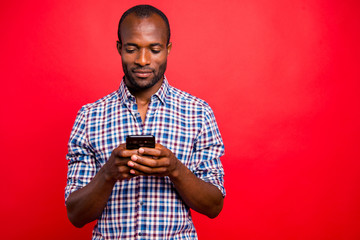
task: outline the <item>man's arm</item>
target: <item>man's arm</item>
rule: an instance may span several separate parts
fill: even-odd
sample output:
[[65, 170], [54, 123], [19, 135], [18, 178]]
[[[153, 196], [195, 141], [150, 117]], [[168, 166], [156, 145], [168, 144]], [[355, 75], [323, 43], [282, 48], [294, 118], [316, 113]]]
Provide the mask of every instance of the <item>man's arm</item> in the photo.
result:
[[211, 218], [215, 217], [221, 212], [223, 205], [223, 197], [221, 192], [215, 185], [206, 182], [195, 176], [185, 165], [180, 162], [170, 150], [160, 144], [156, 144], [155, 148], [139, 148], [139, 154], [134, 154], [131, 158], [132, 161], [128, 161], [128, 166], [131, 167], [130, 173], [136, 175], [146, 175], [165, 176], [169, 176], [181, 198], [190, 208]]
[[137, 150], [125, 150], [125, 144], [121, 144], [118, 148], [114, 149], [108, 161], [99, 171], [91, 181], [84, 187], [70, 194], [66, 202], [66, 206], [69, 219], [74, 226], [81, 227], [99, 217], [103, 211], [111, 194], [113, 188], [116, 182], [132, 178], [134, 175], [130, 174], [130, 169], [127, 165], [131, 155], [135, 154]]
[[214, 185], [210, 183], [204, 181], [197, 177], [184, 165], [178, 160], [179, 168], [175, 171], [174, 175], [170, 178], [178, 192], [186, 204], [191, 208], [198, 212], [206, 215], [211, 218], [215, 218], [221, 211], [223, 207], [223, 197], [221, 191]]

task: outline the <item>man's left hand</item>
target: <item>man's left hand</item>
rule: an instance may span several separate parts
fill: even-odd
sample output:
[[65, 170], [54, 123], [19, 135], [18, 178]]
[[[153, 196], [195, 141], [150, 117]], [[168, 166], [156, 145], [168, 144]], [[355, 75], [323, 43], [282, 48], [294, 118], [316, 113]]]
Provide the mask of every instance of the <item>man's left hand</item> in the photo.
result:
[[155, 148], [144, 148], [146, 147], [139, 148], [138, 153], [131, 156], [131, 161], [128, 162], [128, 166], [131, 168], [130, 173], [134, 175], [141, 175], [164, 176], [175, 177], [178, 173], [177, 168], [180, 162], [173, 153], [173, 152], [168, 149], [160, 144], [156, 144]]

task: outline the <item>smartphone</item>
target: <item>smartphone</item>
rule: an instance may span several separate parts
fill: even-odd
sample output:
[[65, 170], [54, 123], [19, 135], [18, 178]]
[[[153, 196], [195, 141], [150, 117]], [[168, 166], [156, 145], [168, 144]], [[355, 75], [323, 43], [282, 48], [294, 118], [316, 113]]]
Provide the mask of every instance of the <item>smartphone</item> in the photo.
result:
[[126, 137], [126, 149], [137, 149], [141, 147], [155, 148], [155, 137], [152, 135], [130, 135]]

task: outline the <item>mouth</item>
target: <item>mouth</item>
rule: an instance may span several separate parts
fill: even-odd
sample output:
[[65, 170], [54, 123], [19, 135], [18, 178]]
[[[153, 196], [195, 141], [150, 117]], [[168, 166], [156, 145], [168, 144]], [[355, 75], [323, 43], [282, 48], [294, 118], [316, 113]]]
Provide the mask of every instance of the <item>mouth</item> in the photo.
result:
[[133, 72], [134, 73], [136, 77], [141, 78], [146, 78], [150, 76], [153, 72], [151, 69], [137, 69], [133, 70]]

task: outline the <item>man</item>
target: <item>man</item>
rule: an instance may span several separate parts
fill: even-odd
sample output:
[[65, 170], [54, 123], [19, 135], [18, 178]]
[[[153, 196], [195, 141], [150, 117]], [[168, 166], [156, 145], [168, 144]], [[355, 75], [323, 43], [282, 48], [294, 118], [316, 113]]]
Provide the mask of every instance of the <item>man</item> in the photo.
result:
[[[125, 75], [119, 89], [94, 103], [85, 105], [78, 113], [68, 144], [68, 179], [65, 191], [66, 205], [69, 219], [75, 226], [80, 227], [94, 220], [98, 220], [93, 231], [93, 239], [197, 239], [189, 208], [213, 218], [219, 214], [222, 208], [225, 191], [223, 185], [223, 169], [219, 158], [223, 155], [224, 146], [212, 111], [206, 102], [170, 86], [164, 75], [168, 56], [172, 46], [170, 39], [170, 28], [167, 18], [160, 10], [148, 5], [140, 5], [132, 8], [124, 13], [119, 23], [117, 48], [121, 56], [123, 69]], [[155, 148], [126, 149], [125, 141], [126, 135], [142, 135], [150, 134], [155, 136], [157, 142]]]

